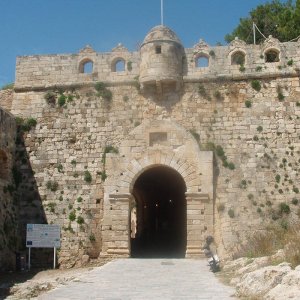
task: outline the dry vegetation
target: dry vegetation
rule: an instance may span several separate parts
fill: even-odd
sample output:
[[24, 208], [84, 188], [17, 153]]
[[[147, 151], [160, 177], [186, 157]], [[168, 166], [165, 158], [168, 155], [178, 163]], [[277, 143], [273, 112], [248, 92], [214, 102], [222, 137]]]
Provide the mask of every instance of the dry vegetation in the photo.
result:
[[[265, 231], [261, 232], [254, 232], [248, 239], [247, 244], [241, 246], [236, 256], [237, 257], [248, 257], [250, 258], [273, 255], [278, 249], [283, 249], [285, 254], [285, 261], [291, 263], [293, 267], [300, 265], [300, 222], [285, 226], [280, 225], [282, 224], [276, 224], [268, 226]], [[279, 261], [274, 263], [281, 263]]]

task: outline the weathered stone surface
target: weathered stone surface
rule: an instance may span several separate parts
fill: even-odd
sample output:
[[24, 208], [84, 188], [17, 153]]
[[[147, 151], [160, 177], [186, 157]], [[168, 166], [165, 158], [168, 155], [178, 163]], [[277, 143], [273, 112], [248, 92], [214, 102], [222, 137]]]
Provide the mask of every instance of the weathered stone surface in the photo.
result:
[[264, 299], [269, 300], [293, 299], [300, 299], [300, 266], [298, 266], [294, 270], [290, 271], [287, 275], [283, 277], [282, 282], [268, 292], [264, 298]]
[[236, 288], [238, 296], [249, 297], [262, 297], [272, 289], [282, 282], [283, 279], [291, 270], [290, 264], [286, 263], [282, 263], [277, 266], [268, 266], [246, 274], [241, 277], [240, 283], [237, 284]]
[[[96, 53], [90, 46], [73, 55], [54, 55], [17, 57], [15, 90], [10, 111], [15, 115], [35, 118], [38, 124], [24, 135], [24, 144], [18, 144], [18, 165], [24, 179], [18, 190], [22, 198], [20, 202], [20, 229], [24, 231], [26, 221], [55, 223], [62, 226], [62, 248], [59, 254], [61, 265], [79, 264], [83, 255], [94, 257], [107, 254], [109, 248], [112, 253], [130, 254], [129, 205], [110, 200], [109, 195], [131, 195], [135, 181], [146, 169], [161, 165], [175, 170], [183, 179], [186, 185], [187, 215], [187, 247], [197, 253], [205, 236], [214, 234], [219, 256], [229, 258], [247, 238], [249, 232], [263, 229], [277, 215], [279, 204], [283, 202], [291, 206], [288, 222], [298, 219], [297, 206], [291, 204], [298, 193], [299, 172], [300, 88], [297, 70], [300, 62], [300, 49], [297, 42], [278, 43], [271, 40], [265, 45], [247, 45], [237, 40], [227, 46], [212, 47], [201, 41], [191, 49], [170, 49], [170, 43], [163, 43], [161, 49], [167, 57], [156, 52], [155, 46], [161, 42], [150, 39], [152, 44], [143, 45], [146, 53], [130, 52], [120, 44], [110, 53]], [[268, 63], [263, 58], [271, 43], [280, 50], [280, 62]], [[239, 65], [232, 64], [232, 59], [237, 51], [245, 52], [245, 70], [241, 73]], [[146, 89], [140, 89], [141, 82], [137, 76], [151, 70], [155, 71]], [[106, 96], [112, 93], [111, 99], [101, 96], [94, 88], [95, 82], [103, 82], [106, 86]], [[93, 73], [82, 73], [86, 61], [93, 62]], [[201, 68], [197, 64], [198, 59], [204, 56], [209, 60], [208, 67]], [[155, 68], [145, 69], [151, 57], [155, 57]], [[116, 63], [121, 60], [124, 64], [124, 70], [117, 72]], [[105, 153], [106, 146], [113, 146], [117, 153]], [[181, 74], [171, 74], [166, 66], [168, 60], [172, 65], [172, 70]], [[248, 264], [240, 275], [251, 270], [254, 265]], [[292, 57], [293, 65], [286, 64]], [[175, 57], [182, 50], [184, 55]], [[171, 43], [180, 43], [174, 38]], [[165, 82], [169, 77], [174, 81]], [[253, 89], [253, 79], [257, 86]]]
[[[19, 239], [18, 236], [17, 229], [18, 219], [17, 221], [18, 208], [14, 199], [14, 194], [15, 188], [12, 170], [15, 157], [16, 124], [13, 116], [0, 107], [0, 271], [7, 270], [14, 270], [16, 265], [16, 252]], [[1, 106], [3, 94], [6, 98], [6, 92], [4, 95], [0, 90], [0, 104]]]

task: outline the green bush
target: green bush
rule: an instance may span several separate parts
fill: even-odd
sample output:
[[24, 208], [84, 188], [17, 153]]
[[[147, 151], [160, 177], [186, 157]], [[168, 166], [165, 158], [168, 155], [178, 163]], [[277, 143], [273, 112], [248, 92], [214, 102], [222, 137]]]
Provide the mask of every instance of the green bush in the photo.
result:
[[289, 205], [283, 202], [284, 203], [280, 203], [279, 206], [279, 212], [282, 216], [283, 213], [288, 214], [289, 214], [291, 210], [290, 209]]
[[107, 176], [105, 169], [104, 171], [99, 173], [101, 173], [101, 181], [104, 182], [106, 180]]
[[198, 89], [198, 94], [202, 96], [204, 98], [209, 101], [211, 101], [211, 97], [207, 92], [204, 86], [205, 85], [199, 84]]
[[20, 117], [16, 117], [16, 124], [18, 125], [18, 129], [22, 132], [27, 132], [31, 130], [31, 129], [37, 125], [37, 120], [31, 117], [25, 120], [24, 119]]
[[245, 69], [244, 65], [240, 65], [239, 71], [241, 72], [245, 72], [246, 68]]
[[56, 203], [52, 202], [48, 204], [49, 210], [50, 208], [50, 212], [54, 213], [55, 211]]
[[215, 150], [218, 157], [222, 157], [221, 158], [225, 156], [225, 153], [223, 149], [220, 145], [217, 145]]
[[251, 82], [251, 86], [254, 90], [259, 91], [261, 90], [261, 85], [260, 81], [256, 80], [252, 80]]
[[218, 100], [222, 100], [222, 96], [220, 92], [221, 91], [215, 91], [214, 93], [214, 97]]
[[247, 100], [245, 101], [245, 105], [247, 108], [251, 108], [252, 104], [251, 100]]
[[132, 63], [133, 62], [129, 61], [127, 63], [127, 69], [130, 73], [132, 70]]
[[58, 99], [58, 105], [61, 107], [65, 105], [67, 97], [63, 94], [61, 94]]
[[58, 164], [60, 165], [57, 165], [57, 169], [59, 173], [62, 173], [63, 169], [63, 168], [62, 164]]
[[77, 219], [77, 223], [81, 225], [82, 224], [84, 223], [84, 218], [80, 216], [78, 216]]
[[297, 187], [293, 187], [293, 193], [294, 191], [297, 195], [299, 193], [299, 189]]
[[263, 131], [263, 127], [262, 126], [258, 126], [257, 129], [258, 132], [262, 132]]
[[95, 242], [96, 240], [95, 235], [93, 233], [89, 235], [89, 238], [90, 242]]
[[47, 104], [55, 105], [57, 96], [55, 92], [53, 91], [48, 91], [44, 96], [45, 101], [46, 99]]
[[92, 175], [91, 174], [87, 169], [84, 173], [84, 181], [88, 183], [91, 183], [92, 181]]
[[67, 102], [72, 102], [73, 101], [75, 96], [71, 94], [70, 93], [67, 97]]
[[74, 221], [76, 218], [76, 213], [77, 212], [73, 211], [71, 212], [70, 212], [69, 216], [69, 220], [72, 221]]
[[97, 82], [94, 87], [95, 87], [96, 91], [98, 92], [97, 95], [97, 96], [102, 98], [107, 101], [111, 101], [112, 99], [112, 92], [108, 89], [107, 89], [106, 85], [102, 82]]
[[78, 197], [77, 200], [77, 202], [82, 202], [83, 198], [82, 200], [82, 197]]
[[249, 200], [253, 200], [254, 199], [254, 195], [252, 194], [248, 194], [248, 196], [247, 196]]
[[282, 92], [278, 92], [278, 95], [277, 96], [279, 101], [282, 102], [284, 99], [285, 98]]
[[30, 128], [35, 127], [37, 125], [37, 121], [33, 118], [28, 118], [26, 122], [26, 125]]
[[56, 190], [57, 192], [58, 187], [58, 183], [56, 181], [52, 181], [51, 180], [47, 181], [46, 185], [47, 189], [48, 189], [55, 192]]
[[210, 56], [214, 58], [215, 58], [215, 54], [214, 50], [210, 50], [209, 53]]
[[293, 59], [290, 59], [287, 63], [288, 66], [292, 66], [294, 62]]
[[106, 88], [104, 83], [102, 82], [97, 82], [94, 87], [95, 87], [96, 91], [100, 92], [104, 90]]

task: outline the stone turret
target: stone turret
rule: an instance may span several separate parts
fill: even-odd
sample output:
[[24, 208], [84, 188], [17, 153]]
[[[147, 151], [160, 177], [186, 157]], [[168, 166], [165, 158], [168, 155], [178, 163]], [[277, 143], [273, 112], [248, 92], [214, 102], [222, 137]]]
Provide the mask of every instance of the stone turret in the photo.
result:
[[181, 85], [182, 79], [184, 50], [180, 40], [172, 30], [165, 26], [159, 25], [150, 30], [143, 42], [140, 49], [141, 56], [140, 71], [140, 82], [143, 87], [156, 85], [158, 92], [162, 92], [163, 86], [165, 84], [174, 84], [177, 89]]

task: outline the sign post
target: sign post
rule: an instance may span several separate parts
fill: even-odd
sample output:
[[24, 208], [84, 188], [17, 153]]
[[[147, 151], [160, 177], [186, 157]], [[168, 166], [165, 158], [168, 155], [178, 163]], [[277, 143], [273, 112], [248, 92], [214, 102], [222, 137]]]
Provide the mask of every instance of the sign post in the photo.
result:
[[54, 256], [53, 269], [57, 268], [56, 267], [56, 247], [54, 247]]
[[30, 271], [31, 263], [31, 248], [54, 248], [54, 261], [53, 266], [55, 270], [56, 266], [56, 249], [60, 247], [60, 225], [36, 224], [27, 224], [26, 245], [29, 249], [28, 267]]

